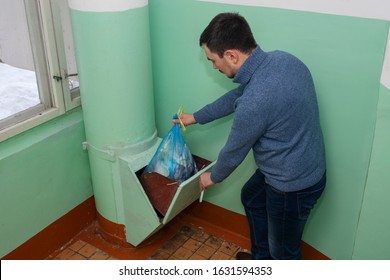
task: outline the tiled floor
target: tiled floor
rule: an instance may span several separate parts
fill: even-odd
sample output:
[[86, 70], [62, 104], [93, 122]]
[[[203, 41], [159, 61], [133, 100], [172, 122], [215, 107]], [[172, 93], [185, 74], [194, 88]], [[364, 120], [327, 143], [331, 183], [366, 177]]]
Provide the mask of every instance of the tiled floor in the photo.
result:
[[233, 243], [229, 242], [210, 234], [206, 233], [200, 229], [187, 226], [183, 226], [174, 236], [151, 256], [150, 259], [159, 260], [188, 260], [186, 259], [195, 260], [205, 260], [209, 259], [214, 260], [224, 260], [235, 259], [235, 255], [238, 250], [240, 250], [240, 247]]
[[59, 254], [54, 257], [50, 257], [49, 259], [53, 258], [59, 260], [113, 260], [117, 259], [113, 257], [107, 253], [88, 243], [82, 240], [77, 240], [76, 242], [63, 249]]
[[75, 237], [67, 244], [48, 257], [47, 259], [64, 260], [107, 260], [130, 259], [170, 260], [226, 260], [235, 259], [235, 255], [239, 250], [248, 251], [233, 243], [226, 240], [213, 234], [207, 232], [201, 227], [183, 224], [171, 226], [173, 227], [160, 235], [170, 236], [166, 238], [159, 237], [158, 235], [139, 247], [113, 245], [102, 239], [97, 230], [96, 224], [92, 224]]

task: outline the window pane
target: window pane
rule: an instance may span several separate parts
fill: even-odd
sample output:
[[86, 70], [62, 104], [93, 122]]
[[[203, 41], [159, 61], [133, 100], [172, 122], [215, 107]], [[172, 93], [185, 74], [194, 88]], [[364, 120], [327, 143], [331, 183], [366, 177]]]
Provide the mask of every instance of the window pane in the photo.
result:
[[37, 83], [37, 79], [34, 67], [34, 61], [31, 46], [29, 32], [24, 4], [24, 0], [0, 0], [0, 70], [0, 120], [11, 116], [41, 103]]
[[39, 97], [35, 72], [12, 66], [5, 63], [0, 63], [0, 119], [3, 119], [41, 103]]

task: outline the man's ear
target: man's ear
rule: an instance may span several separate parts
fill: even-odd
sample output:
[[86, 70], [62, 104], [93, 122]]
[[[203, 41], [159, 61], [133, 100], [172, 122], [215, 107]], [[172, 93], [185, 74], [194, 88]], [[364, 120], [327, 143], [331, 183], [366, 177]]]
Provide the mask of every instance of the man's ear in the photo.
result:
[[237, 64], [239, 60], [239, 55], [237, 51], [233, 49], [229, 50], [226, 50], [224, 54], [224, 55], [228, 61], [229, 61], [234, 64]]

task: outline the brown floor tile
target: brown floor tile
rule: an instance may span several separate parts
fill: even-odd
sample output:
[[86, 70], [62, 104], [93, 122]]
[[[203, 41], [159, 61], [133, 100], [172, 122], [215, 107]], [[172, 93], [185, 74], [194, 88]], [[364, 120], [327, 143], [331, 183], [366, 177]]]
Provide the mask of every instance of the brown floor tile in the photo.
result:
[[222, 244], [224, 240], [218, 238], [214, 236], [210, 236], [205, 242], [204, 244], [205, 244], [213, 248], [218, 249], [219, 249]]
[[179, 233], [184, 235], [188, 237], [190, 237], [195, 233], [197, 229], [186, 225], [184, 225], [184, 227], [183, 225], [179, 231]]
[[76, 253], [72, 250], [68, 248], [67, 248], [61, 252], [61, 253], [57, 255], [55, 259], [60, 260], [67, 260], [74, 254]]
[[198, 254], [206, 258], [207, 259], [209, 259], [216, 251], [216, 249], [207, 245], [203, 244], [196, 252]]
[[67, 260], [87, 260], [87, 258], [77, 253], [75, 253]]
[[239, 248], [240, 247], [235, 244], [230, 242], [224, 241], [221, 245], [219, 251], [220, 251], [231, 256], [235, 256], [235, 255], [239, 249]]
[[194, 233], [191, 237], [196, 240], [202, 242], [206, 241], [206, 240], [211, 236], [200, 229], [198, 231], [194, 232]]
[[87, 243], [81, 240], [77, 240], [77, 241], [70, 245], [69, 248], [74, 251], [76, 252], [80, 249], [87, 244]]
[[165, 260], [170, 259], [168, 258], [172, 255], [160, 249], [156, 251], [149, 259], [156, 260]]
[[193, 252], [185, 248], [181, 247], [171, 256], [175, 259], [180, 260], [185, 260], [189, 259], [189, 258], [193, 253]]
[[105, 252], [99, 250], [93, 254], [89, 259], [92, 260], [106, 260], [110, 258], [110, 255]]
[[176, 234], [175, 234], [173, 238], [172, 238], [166, 243], [165, 243], [161, 249], [167, 253], [171, 255], [180, 247], [186, 242], [189, 237], [183, 234], [178, 233]]
[[220, 251], [218, 251], [209, 258], [212, 260], [228, 260], [232, 257], [231, 256]]
[[195, 253], [188, 259], [191, 260], [207, 260], [207, 258], [204, 258], [206, 257], [200, 255], [196, 253]]
[[171, 237], [171, 241], [181, 246], [184, 243], [189, 239], [189, 236], [185, 235], [187, 234], [181, 233], [180, 231], [174, 235], [172, 239]]
[[171, 255], [181, 246], [175, 243], [170, 240], [166, 243], [165, 243], [161, 249], [163, 251], [170, 255]]
[[182, 245], [182, 247], [187, 249], [191, 251], [192, 252], [193, 252], [197, 251], [200, 247], [202, 243], [194, 239], [190, 238]]
[[99, 250], [94, 246], [90, 244], [86, 244], [86, 245], [79, 249], [78, 252], [81, 255], [87, 258], [89, 258]]

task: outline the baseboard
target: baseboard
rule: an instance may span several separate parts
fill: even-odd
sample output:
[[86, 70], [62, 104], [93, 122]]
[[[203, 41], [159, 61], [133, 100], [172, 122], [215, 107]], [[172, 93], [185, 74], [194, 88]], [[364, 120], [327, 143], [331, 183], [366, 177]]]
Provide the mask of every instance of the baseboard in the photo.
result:
[[94, 199], [94, 197], [92, 196], [63, 216], [54, 222], [37, 234], [5, 256], [1, 259], [8, 260], [43, 260], [56, 250], [65, 244], [84, 228], [96, 220], [96, 209]]

